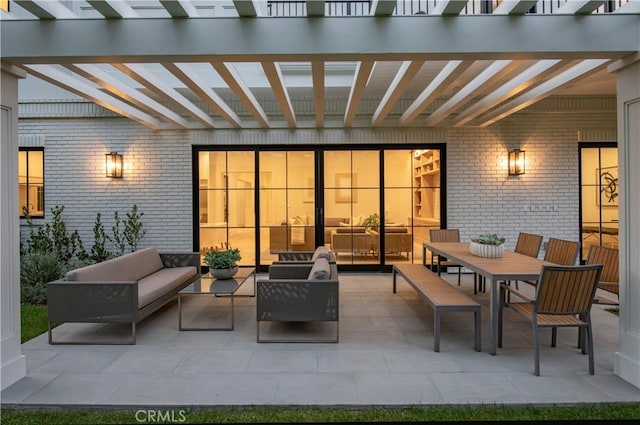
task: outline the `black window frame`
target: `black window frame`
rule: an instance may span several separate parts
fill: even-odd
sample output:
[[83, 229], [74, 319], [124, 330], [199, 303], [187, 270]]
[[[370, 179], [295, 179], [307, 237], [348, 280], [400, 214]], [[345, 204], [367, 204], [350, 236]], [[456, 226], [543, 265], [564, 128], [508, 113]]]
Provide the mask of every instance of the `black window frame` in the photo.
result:
[[[36, 215], [29, 215], [29, 217], [34, 218], [44, 218], [46, 209], [45, 206], [45, 185], [46, 187], [45, 178], [45, 156], [44, 147], [19, 147], [19, 152], [27, 152], [26, 159], [26, 204], [29, 205], [29, 187], [30, 183], [29, 172], [29, 159], [30, 157], [29, 152], [42, 152], [42, 167], [43, 171], [42, 184], [42, 214]], [[19, 217], [22, 219], [28, 218], [22, 212], [21, 208]]]

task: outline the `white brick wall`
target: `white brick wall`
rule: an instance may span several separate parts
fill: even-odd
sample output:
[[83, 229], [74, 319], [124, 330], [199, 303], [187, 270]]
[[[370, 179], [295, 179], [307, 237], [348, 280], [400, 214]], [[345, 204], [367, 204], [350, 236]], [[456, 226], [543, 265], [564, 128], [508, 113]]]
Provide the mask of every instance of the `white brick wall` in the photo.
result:
[[[124, 118], [106, 118], [98, 112], [96, 118], [50, 119], [30, 116], [21, 119], [19, 134], [44, 136], [46, 140], [45, 157], [45, 202], [47, 211], [58, 203], [65, 206], [64, 217], [69, 229], [78, 229], [88, 250], [93, 240], [92, 229], [97, 211], [101, 213], [106, 229], [110, 233], [114, 210], [124, 216], [135, 202], [145, 215], [142, 220], [147, 233], [142, 245], [169, 249], [192, 250], [192, 144], [236, 145], [267, 144], [312, 144], [445, 142], [447, 147], [448, 228], [461, 228], [461, 237], [466, 240], [481, 232], [495, 232], [507, 237], [507, 248], [513, 248], [519, 231], [524, 231], [573, 240], [579, 240], [578, 223], [578, 134], [615, 134], [616, 117], [608, 102], [598, 99], [593, 102], [603, 109], [585, 107], [584, 112], [576, 113], [560, 108], [561, 113], [547, 113], [565, 101], [555, 103], [547, 99], [547, 104], [514, 115], [488, 128], [438, 129], [353, 129], [347, 132], [340, 129], [262, 130], [160, 131], [153, 131]], [[526, 150], [526, 175], [508, 178], [506, 167], [507, 151], [516, 148]], [[124, 154], [124, 179], [106, 179], [104, 153], [115, 151]]]

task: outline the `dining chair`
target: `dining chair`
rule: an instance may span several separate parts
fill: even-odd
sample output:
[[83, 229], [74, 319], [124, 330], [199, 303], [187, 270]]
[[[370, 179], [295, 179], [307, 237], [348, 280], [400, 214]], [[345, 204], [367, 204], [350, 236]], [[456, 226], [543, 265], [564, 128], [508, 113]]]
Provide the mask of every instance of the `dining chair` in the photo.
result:
[[534, 372], [536, 376], [540, 376], [539, 345], [538, 327], [552, 327], [552, 346], [555, 346], [556, 336], [556, 327], [577, 327], [586, 331], [581, 334], [581, 352], [589, 354], [589, 374], [594, 375], [594, 360], [593, 337], [590, 312], [603, 266], [598, 264], [578, 266], [543, 266], [536, 290], [536, 298], [532, 299], [515, 288], [504, 283], [500, 285], [500, 299], [498, 315], [498, 346], [502, 348], [502, 336], [504, 300], [506, 291], [511, 292], [525, 301], [508, 304], [511, 310], [529, 320], [533, 326], [534, 348]]
[[598, 286], [599, 289], [612, 293], [618, 298], [618, 303], [598, 296], [593, 302], [608, 305], [619, 305], [619, 250], [615, 248], [610, 248], [597, 245], [591, 245], [586, 260], [586, 264], [603, 264], [602, 272]]
[[[549, 238], [547, 247], [544, 258], [545, 261], [559, 265], [570, 266], [575, 265], [579, 250], [579, 246], [578, 242], [570, 241], [554, 238]], [[537, 280], [524, 280], [524, 282], [533, 286], [537, 286], [538, 282]], [[517, 288], [517, 281], [516, 286]]]
[[[515, 247], [514, 252], [536, 258], [538, 257], [541, 245], [543, 240], [543, 236], [529, 233], [520, 232]], [[518, 288], [518, 284], [516, 280], [516, 288]], [[483, 282], [483, 290], [485, 289]], [[510, 284], [510, 281], [507, 283]]]
[[[460, 242], [459, 229], [430, 229], [429, 232], [430, 242]], [[443, 257], [440, 257], [438, 262], [436, 259], [438, 256], [431, 253], [431, 270], [433, 270], [437, 263], [438, 275], [440, 276], [442, 267], [458, 267], [458, 285], [461, 285], [461, 270], [462, 266], [452, 261], [450, 261]], [[474, 284], [474, 293], [476, 292], [475, 283]]]

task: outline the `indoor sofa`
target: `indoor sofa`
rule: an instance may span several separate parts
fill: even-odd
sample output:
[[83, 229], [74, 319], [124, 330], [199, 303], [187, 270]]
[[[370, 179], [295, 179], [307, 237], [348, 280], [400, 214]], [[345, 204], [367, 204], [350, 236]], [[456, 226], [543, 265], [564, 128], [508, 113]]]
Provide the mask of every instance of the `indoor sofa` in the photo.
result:
[[[61, 344], [53, 341], [51, 324], [70, 322], [93, 323], [126, 323], [131, 325], [131, 340], [124, 342], [109, 342], [116, 344], [136, 344], [136, 324], [174, 298], [179, 291], [200, 278], [200, 260], [199, 253], [160, 253], [154, 248], [146, 248], [99, 263], [69, 271], [64, 279], [54, 281], [47, 283], [49, 339], [49, 344]], [[87, 344], [87, 342], [64, 342], [70, 344]]]

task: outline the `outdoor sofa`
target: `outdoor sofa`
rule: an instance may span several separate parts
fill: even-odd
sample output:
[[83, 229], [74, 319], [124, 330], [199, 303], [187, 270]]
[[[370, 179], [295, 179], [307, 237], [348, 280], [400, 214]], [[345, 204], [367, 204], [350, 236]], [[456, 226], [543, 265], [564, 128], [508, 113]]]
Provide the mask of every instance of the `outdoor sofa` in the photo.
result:
[[131, 325], [131, 339], [125, 342], [113, 341], [109, 344], [136, 344], [136, 324], [176, 297], [179, 291], [200, 278], [200, 260], [199, 253], [159, 253], [156, 248], [145, 248], [110, 260], [69, 271], [64, 279], [54, 281], [47, 283], [49, 339], [49, 344], [92, 344], [92, 342], [53, 342], [51, 323], [71, 322], [90, 323], [126, 323]]

